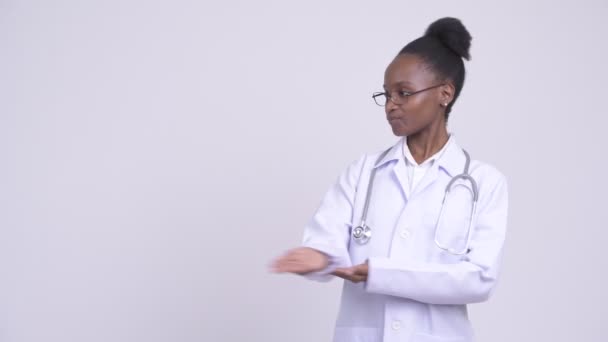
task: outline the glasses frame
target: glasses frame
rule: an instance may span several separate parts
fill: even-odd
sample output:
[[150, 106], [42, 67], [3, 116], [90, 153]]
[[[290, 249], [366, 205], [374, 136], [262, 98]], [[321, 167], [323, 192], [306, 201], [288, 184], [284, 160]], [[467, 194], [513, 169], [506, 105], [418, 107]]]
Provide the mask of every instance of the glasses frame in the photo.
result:
[[[377, 105], [383, 107], [387, 104], [390, 99], [394, 104], [399, 105], [406, 103], [409, 97], [420, 93], [426, 91], [445, 85], [445, 83], [441, 83], [443, 84], [439, 84], [419, 90], [412, 92], [402, 91], [398, 91], [398, 96], [396, 96], [402, 100], [395, 101], [395, 97], [390, 94], [392, 93], [386, 92], [376, 92], [372, 94], [372, 98]], [[386, 99], [383, 105], [379, 103], [377, 98], [384, 96]]]

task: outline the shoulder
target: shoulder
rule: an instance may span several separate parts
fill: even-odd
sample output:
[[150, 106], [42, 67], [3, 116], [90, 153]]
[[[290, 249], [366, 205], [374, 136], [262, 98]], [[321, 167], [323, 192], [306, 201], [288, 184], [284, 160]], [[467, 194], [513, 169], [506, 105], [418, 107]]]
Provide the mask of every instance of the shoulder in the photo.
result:
[[351, 180], [357, 182], [361, 179], [368, 177], [373, 169], [395, 159], [395, 155], [398, 151], [398, 143], [391, 146], [378, 150], [360, 154], [358, 158], [352, 161], [347, 167], [343, 175], [347, 176]]
[[402, 147], [403, 141], [400, 139], [392, 145], [384, 147], [384, 148], [364, 155], [365, 162], [368, 164], [370, 169], [375, 167], [379, 168], [391, 162], [395, 161], [400, 159], [402, 155]]
[[507, 179], [505, 175], [493, 165], [489, 163], [477, 160], [471, 160], [471, 176], [478, 180], [479, 182], [488, 183], [507, 183]]
[[506, 176], [494, 166], [488, 163], [477, 160], [472, 160], [471, 165], [471, 170], [470, 174], [477, 184], [481, 203], [486, 202], [494, 198], [502, 198], [505, 202], [508, 197], [508, 184]]

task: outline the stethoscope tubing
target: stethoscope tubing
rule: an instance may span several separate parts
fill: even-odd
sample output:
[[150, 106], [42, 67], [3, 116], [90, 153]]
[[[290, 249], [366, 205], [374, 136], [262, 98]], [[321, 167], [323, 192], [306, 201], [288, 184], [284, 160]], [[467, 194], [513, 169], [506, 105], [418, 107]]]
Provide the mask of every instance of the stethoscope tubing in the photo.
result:
[[[464, 170], [462, 174], [457, 175], [452, 178], [446, 187], [437, 221], [435, 225], [435, 231], [434, 242], [439, 248], [455, 255], [463, 255], [470, 252], [470, 243], [472, 235], [473, 226], [477, 208], [478, 195], [478, 188], [475, 179], [469, 174], [470, 156], [468, 152], [463, 149], [466, 160]], [[460, 179], [470, 182], [472, 195], [473, 196], [471, 214], [467, 231], [465, 247], [460, 250], [453, 249], [441, 243], [438, 238], [440, 225], [446, 200], [455, 182]], [[360, 244], [366, 244], [371, 238], [371, 229], [366, 222], [372, 195], [374, 179], [376, 174], [376, 167], [371, 172], [367, 188], [365, 201], [360, 225], [353, 229], [352, 234], [355, 241]], [[390, 150], [390, 148], [381, 154], [376, 161], [375, 165], [379, 163], [387, 154]]]

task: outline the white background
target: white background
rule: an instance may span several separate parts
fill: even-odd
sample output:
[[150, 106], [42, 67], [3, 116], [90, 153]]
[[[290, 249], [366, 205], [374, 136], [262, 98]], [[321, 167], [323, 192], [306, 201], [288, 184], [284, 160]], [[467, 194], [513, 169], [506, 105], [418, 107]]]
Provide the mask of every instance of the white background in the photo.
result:
[[367, 152], [375, 152], [395, 143], [382, 108], [373, 105], [370, 94], [381, 89], [384, 69], [403, 45], [420, 36], [431, 22], [443, 16], [459, 17], [474, 36], [465, 88], [453, 111], [449, 129], [474, 158], [493, 164], [507, 176], [510, 188], [509, 234], [500, 284], [492, 300], [469, 308], [479, 341], [606, 341], [608, 232], [606, 138], [608, 2], [602, 1], [563, 1], [559, 2], [389, 1], [224, 2], [218, 1], [36, 1], [0, 0], [0, 342], [101, 341], [149, 342], [160, 341], [327, 341], [331, 338], [342, 282], [314, 283], [295, 276], [268, 274], [267, 265], [271, 259], [300, 242], [302, 229], [330, 185], [347, 164]]

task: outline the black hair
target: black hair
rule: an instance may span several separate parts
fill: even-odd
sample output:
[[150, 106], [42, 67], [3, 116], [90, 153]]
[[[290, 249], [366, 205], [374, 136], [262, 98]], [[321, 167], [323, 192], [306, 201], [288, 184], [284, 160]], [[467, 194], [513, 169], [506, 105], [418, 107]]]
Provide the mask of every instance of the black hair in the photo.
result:
[[465, 70], [463, 59], [470, 60], [470, 56], [469, 51], [472, 38], [468, 31], [458, 18], [445, 17], [437, 20], [430, 25], [423, 36], [409, 43], [399, 52], [398, 56], [404, 54], [412, 54], [421, 58], [427, 65], [442, 81], [451, 81], [455, 87], [455, 92], [453, 101], [447, 105], [445, 114], [447, 119], [454, 103], [458, 97], [462, 89], [465, 78]]

